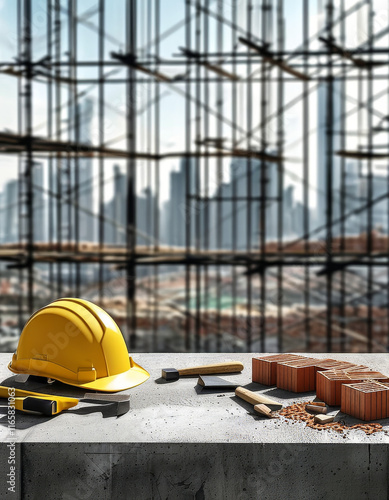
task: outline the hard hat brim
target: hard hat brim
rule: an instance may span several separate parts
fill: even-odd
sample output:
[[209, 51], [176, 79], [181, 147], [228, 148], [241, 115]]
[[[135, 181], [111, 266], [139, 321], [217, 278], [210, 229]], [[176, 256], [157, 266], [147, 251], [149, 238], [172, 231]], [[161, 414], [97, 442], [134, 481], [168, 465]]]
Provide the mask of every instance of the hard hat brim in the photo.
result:
[[[125, 372], [115, 375], [99, 378], [91, 382], [83, 383], [77, 383], [73, 380], [66, 379], [61, 377], [55, 377], [55, 380], [66, 384], [85, 389], [106, 392], [118, 392], [135, 387], [143, 383], [149, 379], [150, 375], [146, 370], [136, 363], [130, 358], [131, 368]], [[15, 373], [29, 373], [16, 370], [9, 363], [8, 368]], [[35, 372], [28, 372], [32, 375], [43, 376], [41, 373]]]
[[77, 384], [77, 387], [93, 390], [107, 392], [116, 392], [121, 391], [135, 387], [143, 383], [149, 379], [150, 375], [144, 368], [132, 361], [133, 366], [128, 371], [115, 375], [97, 379], [96, 381], [81, 384]]
[[126, 372], [113, 376], [98, 379], [92, 382], [77, 385], [78, 387], [93, 390], [107, 392], [116, 392], [121, 391], [135, 387], [145, 382], [151, 376], [143, 368], [133, 367]]

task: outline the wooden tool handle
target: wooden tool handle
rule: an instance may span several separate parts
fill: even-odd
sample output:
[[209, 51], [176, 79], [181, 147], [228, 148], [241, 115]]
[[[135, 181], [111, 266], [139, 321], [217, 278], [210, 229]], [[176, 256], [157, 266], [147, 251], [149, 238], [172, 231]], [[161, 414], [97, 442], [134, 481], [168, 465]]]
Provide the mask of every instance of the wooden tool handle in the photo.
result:
[[254, 410], [258, 413], [269, 418], [275, 418], [275, 417], [272, 413], [271, 409], [265, 405], [263, 404], [258, 404], [254, 406]]
[[255, 393], [249, 390], [242, 387], [238, 387], [235, 391], [235, 395], [253, 405], [262, 404], [274, 406], [281, 408], [282, 404], [264, 395]]
[[180, 376], [187, 375], [204, 375], [208, 374], [231, 373], [238, 372], [242, 371], [244, 367], [242, 363], [233, 361], [235, 362], [229, 362], [219, 363], [188, 368], [178, 370]]

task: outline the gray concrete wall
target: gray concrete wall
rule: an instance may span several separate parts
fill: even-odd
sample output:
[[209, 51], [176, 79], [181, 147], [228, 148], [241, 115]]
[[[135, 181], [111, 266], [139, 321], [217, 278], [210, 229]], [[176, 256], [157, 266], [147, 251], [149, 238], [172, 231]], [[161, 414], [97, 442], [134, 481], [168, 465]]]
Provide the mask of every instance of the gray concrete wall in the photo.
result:
[[[386, 499], [388, 494], [388, 473], [387, 446], [360, 444], [349, 445], [313, 444], [172, 444], [152, 443], [116, 444], [24, 443], [21, 448], [20, 499], [77, 499], [81, 500], [126, 499], [144, 500], [149, 499], [187, 500], [294, 499], [302, 500], [323, 499]], [[1, 483], [0, 497], [4, 498], [5, 488]], [[18, 498], [9, 493], [8, 498]]]

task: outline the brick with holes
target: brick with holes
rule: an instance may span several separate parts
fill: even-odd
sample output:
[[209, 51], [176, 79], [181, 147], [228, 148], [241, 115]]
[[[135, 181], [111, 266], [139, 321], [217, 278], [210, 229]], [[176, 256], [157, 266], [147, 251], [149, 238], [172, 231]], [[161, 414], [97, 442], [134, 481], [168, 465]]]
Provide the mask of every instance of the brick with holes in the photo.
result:
[[256, 357], [252, 359], [252, 381], [265, 385], [269, 386], [276, 385], [277, 379], [277, 363], [282, 362], [289, 361], [299, 359], [305, 359], [304, 356], [293, 354], [285, 353], [283, 354], [269, 355], [261, 357]]
[[341, 387], [341, 411], [347, 414], [365, 421], [375, 420], [389, 417], [389, 385], [374, 381], [351, 384], [343, 384]]
[[343, 384], [357, 383], [369, 380], [376, 380], [384, 382], [389, 382], [388, 377], [382, 373], [370, 370], [367, 367], [359, 366], [358, 369], [346, 370], [331, 370], [318, 372], [316, 376], [316, 393], [318, 398], [331, 406], [336, 406], [341, 405], [341, 388]]
[[315, 390], [316, 383], [315, 372], [315, 365], [320, 361], [316, 358], [303, 358], [305, 359], [293, 360], [277, 364], [277, 387], [283, 389], [294, 392], [307, 392]]

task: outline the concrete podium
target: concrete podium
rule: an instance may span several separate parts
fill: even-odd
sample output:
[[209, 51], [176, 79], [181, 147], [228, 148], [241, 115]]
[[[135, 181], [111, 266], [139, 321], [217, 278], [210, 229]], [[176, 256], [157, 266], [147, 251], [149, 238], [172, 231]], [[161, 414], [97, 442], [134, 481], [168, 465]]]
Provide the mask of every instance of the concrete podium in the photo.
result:
[[[11, 437], [8, 422], [7, 404], [4, 399], [0, 408], [1, 471], [2, 475], [0, 497], [35, 499], [162, 499], [175, 500], [196, 499], [271, 499], [388, 498], [388, 467], [389, 419], [379, 421], [386, 431], [368, 436], [360, 430], [351, 430], [342, 435], [328, 430], [319, 431], [305, 427], [303, 423], [283, 419], [265, 420], [255, 413], [252, 406], [234, 396], [234, 392], [203, 391], [197, 384], [197, 378], [182, 378], [174, 383], [161, 380], [161, 369], [168, 367], [182, 368], [186, 366], [236, 360], [241, 361], [246, 367], [241, 374], [223, 376], [255, 391], [262, 392], [285, 404], [312, 399], [314, 393], [295, 394], [272, 387], [251, 383], [251, 358], [257, 354], [135, 354], [133, 359], [149, 371], [152, 376], [146, 383], [127, 392], [131, 395], [130, 412], [118, 418], [112, 415], [109, 406], [84, 402], [54, 418], [17, 412], [15, 433]], [[0, 354], [0, 373], [2, 384], [40, 392], [83, 397], [84, 391], [55, 382], [52, 386], [35, 381], [26, 384], [14, 383], [14, 376], [6, 367], [12, 355]], [[333, 358], [365, 365], [389, 375], [389, 354], [309, 354], [319, 358]], [[10, 472], [14, 475], [16, 493], [8, 491]], [[14, 465], [9, 463], [13, 441], [15, 445], [13, 455]], [[344, 416], [345, 423], [357, 423], [356, 419]]]

